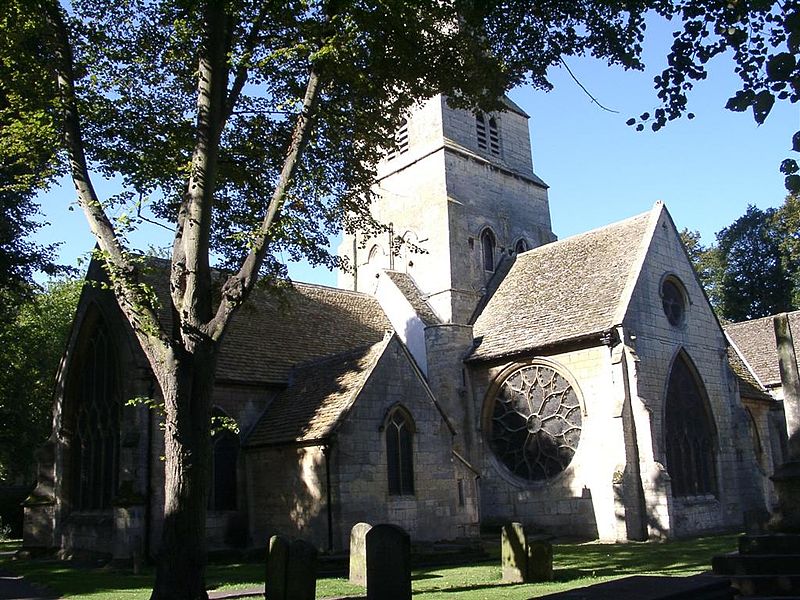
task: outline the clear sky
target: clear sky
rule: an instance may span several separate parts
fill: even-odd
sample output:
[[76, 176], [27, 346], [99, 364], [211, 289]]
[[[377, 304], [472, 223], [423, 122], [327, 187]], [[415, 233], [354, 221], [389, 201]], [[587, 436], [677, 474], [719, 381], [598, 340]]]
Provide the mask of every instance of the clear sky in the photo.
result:
[[[800, 128], [800, 107], [778, 102], [764, 125], [756, 126], [751, 113], [734, 113], [723, 109], [728, 97], [738, 88], [732, 62], [722, 59], [709, 64], [710, 78], [699, 83], [689, 99], [689, 109], [697, 118], [673, 122], [660, 132], [638, 132], [624, 124], [627, 119], [658, 107], [651, 80], [663, 67], [670, 37], [668, 25], [650, 26], [645, 51], [646, 72], [625, 72], [593, 59], [570, 59], [567, 63], [580, 82], [602, 105], [619, 112], [612, 113], [597, 107], [563, 68], [551, 70], [555, 90], [546, 93], [520, 87], [509, 94], [529, 115], [535, 172], [550, 186], [549, 193], [553, 230], [562, 239], [648, 210], [656, 200], [664, 201], [679, 229], [699, 230], [705, 243], [714, 242], [714, 234], [743, 214], [750, 203], [763, 208], [782, 204], [785, 194], [779, 162], [790, 155], [792, 133]], [[61, 261], [71, 265], [95, 245], [80, 209], [69, 210], [75, 195], [66, 182], [39, 198], [49, 226], [40, 231], [36, 238], [43, 242], [62, 241]], [[289, 265], [293, 279], [335, 285], [335, 275], [324, 269], [313, 271], [302, 265]], [[152, 227], [139, 233], [134, 240], [136, 248], [170, 243], [171, 234]]]

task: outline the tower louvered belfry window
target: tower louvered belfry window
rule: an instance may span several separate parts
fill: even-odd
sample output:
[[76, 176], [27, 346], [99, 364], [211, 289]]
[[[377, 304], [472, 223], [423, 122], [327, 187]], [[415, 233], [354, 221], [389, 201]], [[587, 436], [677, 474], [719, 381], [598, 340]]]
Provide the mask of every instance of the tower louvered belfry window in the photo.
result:
[[120, 404], [117, 392], [116, 362], [108, 331], [101, 319], [97, 324], [85, 347], [83, 365], [77, 385], [77, 403], [73, 449], [74, 488], [73, 507], [79, 510], [111, 509], [117, 483]]
[[716, 440], [715, 429], [708, 401], [702, 383], [697, 376], [688, 356], [682, 350], [674, 361], [668, 384], [665, 414], [666, 465], [672, 481], [672, 494], [676, 497], [688, 497], [706, 495], [716, 495]]
[[389, 417], [385, 430], [386, 436], [388, 483], [390, 495], [414, 495], [413, 447], [414, 425], [410, 415], [403, 409], [399, 407], [394, 409]]
[[500, 137], [498, 121], [495, 117], [491, 117], [487, 118], [482, 112], [476, 115], [476, 128], [477, 144], [479, 149], [487, 152], [494, 156], [500, 156], [501, 152]]

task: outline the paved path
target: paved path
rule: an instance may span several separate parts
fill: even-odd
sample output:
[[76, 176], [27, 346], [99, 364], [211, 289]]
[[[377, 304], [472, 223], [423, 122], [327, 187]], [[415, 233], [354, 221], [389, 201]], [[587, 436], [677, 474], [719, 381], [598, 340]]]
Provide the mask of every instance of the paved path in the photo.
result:
[[57, 596], [50, 593], [41, 588], [26, 581], [20, 576], [14, 575], [4, 571], [0, 571], [0, 600], [41, 600], [57, 598]]

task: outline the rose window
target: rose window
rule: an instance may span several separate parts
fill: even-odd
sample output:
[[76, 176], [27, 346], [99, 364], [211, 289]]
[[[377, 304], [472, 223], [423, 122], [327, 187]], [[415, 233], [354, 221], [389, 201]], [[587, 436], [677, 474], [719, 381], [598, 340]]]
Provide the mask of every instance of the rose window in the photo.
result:
[[563, 471], [570, 463], [576, 451], [581, 434], [582, 416], [577, 393], [567, 379], [551, 367], [541, 364], [534, 364], [516, 370], [503, 381], [493, 401], [491, 423], [489, 430], [490, 446], [499, 460], [514, 474], [522, 478], [534, 481], [548, 479]]

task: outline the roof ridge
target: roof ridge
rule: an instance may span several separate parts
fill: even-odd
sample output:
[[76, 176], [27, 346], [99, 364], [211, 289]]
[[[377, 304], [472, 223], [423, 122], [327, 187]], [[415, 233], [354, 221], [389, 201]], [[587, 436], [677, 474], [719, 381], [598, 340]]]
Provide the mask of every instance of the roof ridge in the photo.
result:
[[386, 343], [387, 339], [394, 335], [394, 331], [388, 330], [382, 340], [372, 344], [366, 344], [334, 354], [328, 355], [293, 365], [290, 372], [293, 372], [297, 370], [320, 366], [357, 357], [362, 356], [380, 344]]
[[[557, 246], [561, 246], [578, 241], [587, 237], [596, 235], [607, 230], [621, 227], [637, 219], [643, 218], [643, 217], [652, 213], [653, 207], [650, 210], [633, 216], [580, 233], [561, 239], [550, 242], [530, 249], [517, 255], [523, 257], [534, 255], [544, 250], [551, 251]], [[662, 203], [659, 200], [656, 204]]]
[[627, 311], [650, 249], [652, 245], [656, 230], [661, 217], [667, 210], [662, 201], [656, 201], [648, 213], [649, 219], [648, 226], [643, 233], [637, 249], [638, 256], [631, 266], [627, 280], [621, 291], [614, 316], [612, 325], [621, 324]]
[[734, 328], [741, 326], [752, 324], [769, 319], [774, 319], [774, 317], [780, 314], [786, 314], [791, 317], [796, 314], [800, 314], [800, 309], [796, 310], [790, 311], [784, 311], [770, 315], [765, 316], [738, 322], [729, 322], [723, 325], [723, 329]]

